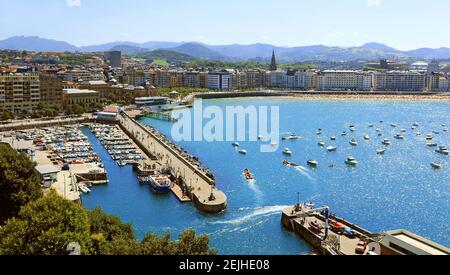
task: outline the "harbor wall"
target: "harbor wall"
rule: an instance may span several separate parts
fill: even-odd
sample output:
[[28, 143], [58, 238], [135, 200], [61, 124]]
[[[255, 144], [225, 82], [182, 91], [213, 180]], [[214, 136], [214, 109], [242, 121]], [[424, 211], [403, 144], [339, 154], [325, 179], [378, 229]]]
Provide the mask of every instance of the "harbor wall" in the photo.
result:
[[30, 129], [37, 128], [43, 128], [76, 124], [86, 123], [92, 121], [92, 118], [88, 117], [80, 117], [78, 118], [61, 119], [51, 120], [41, 120], [31, 121], [19, 122], [8, 124], [0, 125], [0, 132], [9, 131], [13, 131]]
[[[217, 213], [227, 209], [227, 200], [226, 195], [215, 187], [215, 182], [197, 167], [192, 164], [162, 140], [156, 136], [148, 129], [135, 120], [130, 117], [124, 112], [119, 117], [118, 123], [123, 131], [132, 138], [135, 143], [149, 156], [158, 156], [161, 161], [162, 165], [169, 169], [176, 178], [182, 177], [187, 185], [191, 187], [193, 200], [199, 210], [208, 213]], [[209, 198], [212, 192], [214, 199]]]

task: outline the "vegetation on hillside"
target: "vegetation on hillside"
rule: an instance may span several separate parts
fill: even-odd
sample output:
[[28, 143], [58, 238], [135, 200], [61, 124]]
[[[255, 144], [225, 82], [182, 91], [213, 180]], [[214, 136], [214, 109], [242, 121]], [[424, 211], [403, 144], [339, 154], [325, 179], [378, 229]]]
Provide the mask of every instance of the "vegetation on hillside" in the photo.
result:
[[205, 235], [197, 236], [194, 230], [188, 230], [181, 233], [178, 240], [173, 240], [169, 233], [159, 237], [153, 233], [148, 233], [142, 241], [136, 239], [131, 225], [123, 223], [118, 217], [108, 215], [98, 208], [88, 211], [78, 204], [64, 199], [52, 191], [48, 195], [43, 196], [35, 169], [35, 163], [31, 162], [25, 154], [18, 153], [7, 145], [0, 143], [0, 255], [67, 255], [75, 250], [84, 255], [210, 255], [218, 253], [209, 247], [209, 237]]
[[140, 54], [137, 55], [138, 58], [145, 59], [148, 63], [152, 63], [156, 60], [159, 60], [160, 63], [162, 59], [163, 60], [171, 64], [180, 64], [194, 60], [195, 58], [189, 55], [173, 51], [160, 49], [150, 51]]

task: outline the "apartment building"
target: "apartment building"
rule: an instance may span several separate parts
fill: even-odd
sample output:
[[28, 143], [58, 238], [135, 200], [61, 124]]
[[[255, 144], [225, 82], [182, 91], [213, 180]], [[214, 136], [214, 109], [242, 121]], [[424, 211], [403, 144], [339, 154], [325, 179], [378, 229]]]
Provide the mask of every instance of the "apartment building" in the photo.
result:
[[421, 73], [417, 72], [405, 71], [390, 71], [392, 72], [374, 73], [374, 90], [379, 91], [400, 91], [419, 92], [424, 90], [426, 86], [426, 74]]
[[225, 70], [221, 71], [213, 71], [208, 73], [207, 82], [207, 88], [214, 90], [229, 90], [233, 87], [232, 86], [231, 76], [229, 72]]
[[317, 89], [322, 91], [333, 90], [342, 90], [365, 91], [370, 91], [372, 88], [372, 74], [358, 71], [344, 70], [326, 70], [318, 73], [317, 78]]
[[64, 86], [63, 81], [61, 76], [55, 73], [49, 72], [39, 73], [40, 87], [40, 101], [48, 105], [57, 106], [60, 108], [62, 107], [62, 94]]
[[40, 84], [39, 75], [36, 73], [0, 73], [0, 112], [9, 111], [16, 113], [31, 111], [36, 108], [40, 101]]
[[97, 91], [90, 90], [74, 89], [65, 89], [67, 90], [63, 90], [63, 99], [62, 97], [63, 108], [66, 110], [70, 109], [71, 107], [75, 105], [86, 106], [91, 106], [97, 103], [101, 103], [100, 97], [100, 93]]

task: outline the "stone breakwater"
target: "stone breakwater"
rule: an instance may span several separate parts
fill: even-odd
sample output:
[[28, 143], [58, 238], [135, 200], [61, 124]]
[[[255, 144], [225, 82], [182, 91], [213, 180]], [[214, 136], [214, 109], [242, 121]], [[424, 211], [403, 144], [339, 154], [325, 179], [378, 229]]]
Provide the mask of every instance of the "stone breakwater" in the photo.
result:
[[156, 156], [164, 167], [170, 171], [172, 175], [176, 177], [180, 183], [180, 182], [188, 188], [191, 197], [199, 210], [208, 213], [217, 213], [221, 212], [227, 208], [227, 197], [223, 192], [217, 189], [215, 182], [212, 176], [206, 169], [201, 166], [200, 162], [196, 158], [191, 156], [184, 150], [180, 147], [172, 143], [168, 142], [166, 138], [155, 130], [144, 126], [129, 116], [125, 113], [120, 113], [118, 122], [120, 126], [134, 141], [144, 152], [150, 156]]

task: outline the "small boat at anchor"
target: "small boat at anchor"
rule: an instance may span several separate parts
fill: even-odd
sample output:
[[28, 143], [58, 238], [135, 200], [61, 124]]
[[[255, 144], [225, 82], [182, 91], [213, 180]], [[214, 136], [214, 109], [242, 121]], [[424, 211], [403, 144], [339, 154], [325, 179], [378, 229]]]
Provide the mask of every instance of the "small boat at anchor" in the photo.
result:
[[442, 165], [438, 162], [433, 162], [429, 164], [435, 169], [441, 169], [442, 167]]
[[291, 150], [289, 148], [285, 148], [283, 151], [283, 154], [290, 156], [293, 154]]
[[358, 163], [355, 159], [354, 157], [350, 156], [348, 156], [347, 161], [346, 159], [345, 164], [352, 166], [356, 166]]
[[240, 152], [239, 153], [243, 155], [246, 155], [248, 153], [247, 150], [243, 149], [238, 151]]
[[282, 136], [282, 140], [295, 140], [299, 139], [299, 135], [298, 137], [295, 133], [293, 133], [286, 135]]
[[322, 147], [324, 147], [325, 146], [325, 142], [323, 141], [319, 141], [318, 145]]
[[439, 149], [435, 151], [438, 153], [444, 155], [449, 155], [450, 153], [446, 146], [439, 146]]
[[428, 141], [426, 145], [429, 147], [437, 147], [437, 143], [432, 141], [429, 141], [429, 143]]
[[336, 140], [336, 136], [332, 136], [331, 135], [330, 140], [335, 141]]
[[346, 136], [347, 134], [346, 130], [345, 132], [344, 130], [341, 134], [341, 136]]
[[370, 140], [370, 136], [366, 134], [364, 137], [365, 140]]
[[397, 134], [397, 136], [396, 134], [394, 138], [396, 139], [400, 139], [400, 140], [404, 139], [404, 136], [400, 134]]
[[338, 148], [334, 146], [330, 146], [326, 148], [328, 152], [335, 152], [337, 149]]
[[384, 139], [382, 143], [384, 145], [391, 145], [391, 143], [389, 139]]
[[317, 167], [318, 166], [318, 162], [315, 160], [309, 160], [308, 159], [307, 164], [312, 167]]
[[240, 147], [240, 144], [237, 142], [235, 142], [231, 145], [234, 147]]
[[357, 146], [358, 145], [358, 141], [357, 143], [356, 139], [353, 139], [348, 143], [353, 146]]
[[383, 155], [386, 151], [386, 149], [378, 149], [377, 152], [378, 155]]

